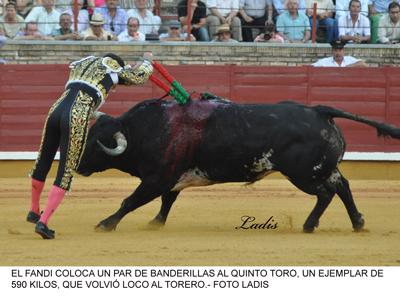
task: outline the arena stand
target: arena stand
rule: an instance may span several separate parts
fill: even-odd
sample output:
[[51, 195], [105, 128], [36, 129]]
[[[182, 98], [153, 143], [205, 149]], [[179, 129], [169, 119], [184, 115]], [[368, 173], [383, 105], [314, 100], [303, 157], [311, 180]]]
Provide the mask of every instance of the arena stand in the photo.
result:
[[[187, 90], [193, 92], [193, 98], [198, 97], [198, 93], [209, 92], [239, 103], [272, 103], [289, 99], [311, 105], [322, 104], [332, 106], [378, 120], [400, 126], [400, 75], [397, 68], [386, 67], [374, 68], [373, 72], [360, 68], [337, 69], [339, 68], [289, 67], [209, 66], [192, 66], [168, 66], [168, 70], [180, 81]], [[0, 135], [0, 152], [36, 151], [40, 141], [41, 129], [49, 107], [61, 93], [68, 76], [68, 66], [63, 64], [53, 65], [0, 65], [0, 108], [1, 112]], [[338, 124], [342, 127], [348, 143], [348, 151], [353, 152], [381, 153], [380, 157], [376, 153], [374, 159], [397, 160], [400, 151], [400, 141], [377, 138], [374, 129], [362, 124], [339, 119]], [[102, 110], [111, 115], [119, 115], [141, 100], [163, 96], [163, 91], [149, 82], [143, 86], [131, 88], [121, 87], [111, 94]]]

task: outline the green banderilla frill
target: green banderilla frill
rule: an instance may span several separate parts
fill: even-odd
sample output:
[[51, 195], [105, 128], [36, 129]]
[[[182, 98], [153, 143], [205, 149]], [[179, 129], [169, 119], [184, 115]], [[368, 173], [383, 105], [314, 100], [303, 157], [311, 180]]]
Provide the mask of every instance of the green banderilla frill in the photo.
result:
[[176, 101], [180, 104], [185, 104], [189, 101], [190, 97], [189, 93], [182, 87], [182, 85], [175, 80], [172, 83], [172, 87], [169, 93], [172, 97], [174, 97]]

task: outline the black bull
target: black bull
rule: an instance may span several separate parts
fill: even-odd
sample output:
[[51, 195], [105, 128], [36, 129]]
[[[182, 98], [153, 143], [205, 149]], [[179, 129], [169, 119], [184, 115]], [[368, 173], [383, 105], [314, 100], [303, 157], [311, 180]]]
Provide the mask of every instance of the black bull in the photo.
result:
[[346, 112], [325, 106], [310, 107], [292, 102], [284, 102], [277, 104], [236, 104], [226, 101], [216, 100], [197, 100], [181, 106], [174, 103], [160, 100], [148, 100], [138, 104], [116, 119], [107, 115], [102, 115], [90, 129], [86, 146], [78, 171], [82, 175], [88, 176], [94, 172], [115, 168], [128, 173], [141, 179], [141, 183], [131, 195], [124, 199], [119, 209], [113, 214], [99, 223], [97, 229], [107, 231], [114, 230], [122, 218], [128, 213], [160, 196], [162, 200], [161, 209], [150, 224], [156, 226], [164, 225], [171, 207], [183, 188], [229, 182], [244, 182], [251, 183], [261, 179], [272, 172], [279, 171], [297, 187], [306, 193], [317, 196], [317, 203], [303, 225], [304, 232], [311, 232], [318, 226], [320, 218], [336, 193], [343, 202], [356, 232], [364, 227], [364, 220], [354, 202], [348, 181], [338, 170], [338, 165], [342, 158], [345, 150], [345, 141], [339, 129], [334, 122], [333, 118], [344, 118], [367, 124], [377, 129], [379, 135], [400, 138], [400, 129]]

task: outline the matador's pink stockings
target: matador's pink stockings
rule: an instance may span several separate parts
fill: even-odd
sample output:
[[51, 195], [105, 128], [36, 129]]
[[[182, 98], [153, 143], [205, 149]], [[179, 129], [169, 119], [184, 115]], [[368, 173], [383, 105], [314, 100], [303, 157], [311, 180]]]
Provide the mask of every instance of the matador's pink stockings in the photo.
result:
[[50, 218], [57, 208], [62, 201], [66, 192], [66, 190], [62, 189], [57, 186], [53, 185], [50, 190], [49, 193], [46, 207], [43, 214], [41, 215], [40, 222], [41, 222], [47, 225]]
[[40, 213], [40, 198], [45, 182], [36, 180], [37, 179], [32, 178], [31, 186], [32, 184], [31, 193], [31, 211], [39, 215]]

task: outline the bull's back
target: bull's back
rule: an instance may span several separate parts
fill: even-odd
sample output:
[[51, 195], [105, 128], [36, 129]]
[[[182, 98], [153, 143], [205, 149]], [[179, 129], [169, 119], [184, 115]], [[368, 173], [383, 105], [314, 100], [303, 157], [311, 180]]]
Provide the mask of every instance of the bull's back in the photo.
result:
[[265, 104], [258, 105], [234, 104], [218, 107], [210, 114], [203, 132], [202, 141], [199, 146], [197, 158], [199, 167], [210, 170], [210, 176], [217, 178], [221, 177], [230, 176], [229, 181], [251, 181], [265, 173], [275, 170], [285, 173], [288, 166], [301, 163], [301, 158], [310, 161], [310, 154], [317, 162], [324, 153], [328, 153], [330, 160], [336, 162], [344, 149], [332, 149], [337, 146], [330, 143], [340, 137], [340, 133], [328, 119], [309, 107], [293, 103], [282, 103], [280, 104]]
[[224, 147], [257, 149], [266, 145], [274, 146], [278, 148], [287, 141], [308, 141], [316, 139], [321, 139], [321, 132], [328, 132], [332, 134], [333, 124], [324, 116], [318, 114], [313, 108], [294, 103], [280, 103], [278, 104], [233, 104], [226, 106], [216, 108], [208, 118], [205, 125], [203, 135], [203, 139], [206, 143], [210, 143]]

